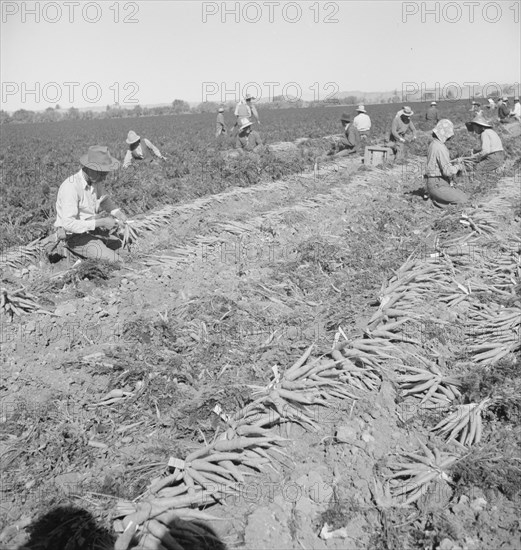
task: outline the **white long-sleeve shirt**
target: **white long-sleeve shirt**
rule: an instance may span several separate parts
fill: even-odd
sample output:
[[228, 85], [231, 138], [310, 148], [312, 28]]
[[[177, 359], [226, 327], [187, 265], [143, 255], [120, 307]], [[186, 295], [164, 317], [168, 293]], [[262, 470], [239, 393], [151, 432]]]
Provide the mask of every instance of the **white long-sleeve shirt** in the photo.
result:
[[[141, 142], [136, 148], [132, 150], [129, 148], [126, 153], [123, 163], [122, 168], [126, 168], [131, 164], [133, 159], [142, 160], [144, 156], [141, 145]], [[151, 143], [147, 138], [143, 138], [142, 140], [145, 144], [151, 151], [154, 154], [161, 159], [162, 156], [158, 148]]]
[[504, 150], [502, 144], [501, 140], [497, 133], [493, 129], [487, 128], [482, 132], [480, 137], [481, 141], [481, 147], [480, 156], [484, 157], [492, 153]]
[[511, 112], [512, 116], [517, 117], [515, 118], [520, 119], [521, 117], [521, 104], [520, 102], [516, 102], [512, 111]]
[[369, 116], [367, 114], [363, 113], [359, 113], [358, 115], [354, 117], [353, 122], [354, 127], [359, 131], [363, 132], [364, 131], [369, 131], [371, 128], [371, 120]]
[[83, 170], [80, 171], [66, 179], [61, 185], [58, 191], [56, 206], [57, 218], [55, 223], [55, 227], [63, 227], [67, 232], [76, 233], [85, 233], [95, 229], [95, 219], [88, 219], [102, 210], [109, 211], [113, 214], [119, 210], [111, 199], [105, 195], [105, 188], [102, 182], [95, 184], [89, 184], [86, 179]]

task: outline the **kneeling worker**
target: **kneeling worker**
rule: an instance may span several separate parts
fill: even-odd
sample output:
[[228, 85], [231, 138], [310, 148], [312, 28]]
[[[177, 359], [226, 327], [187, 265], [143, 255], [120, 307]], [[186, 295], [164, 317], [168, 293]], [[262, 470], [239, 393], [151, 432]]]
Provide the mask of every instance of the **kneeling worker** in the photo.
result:
[[122, 261], [117, 249], [123, 244], [117, 237], [111, 237], [108, 232], [116, 226], [116, 219], [123, 223], [127, 220], [126, 216], [105, 193], [104, 181], [110, 172], [117, 170], [120, 165], [119, 161], [111, 156], [106, 146], [91, 146], [87, 153], [80, 158], [81, 169], [62, 183], [58, 192], [56, 206], [57, 217], [55, 225], [64, 238], [66, 248], [75, 255], [83, 259], [89, 258], [113, 261]]
[[243, 151], [252, 152], [259, 152], [263, 144], [261, 137], [257, 131], [252, 130], [252, 121], [247, 118], [242, 118], [240, 122], [239, 133], [236, 139], [236, 148]]
[[435, 206], [444, 208], [451, 204], [462, 204], [467, 202], [468, 198], [466, 194], [460, 190], [454, 188], [452, 180], [461, 168], [459, 164], [451, 164], [449, 151], [445, 143], [453, 137], [454, 133], [453, 123], [447, 119], [442, 119], [437, 124], [432, 133], [432, 140], [428, 148], [425, 178], [426, 184], [426, 191]]

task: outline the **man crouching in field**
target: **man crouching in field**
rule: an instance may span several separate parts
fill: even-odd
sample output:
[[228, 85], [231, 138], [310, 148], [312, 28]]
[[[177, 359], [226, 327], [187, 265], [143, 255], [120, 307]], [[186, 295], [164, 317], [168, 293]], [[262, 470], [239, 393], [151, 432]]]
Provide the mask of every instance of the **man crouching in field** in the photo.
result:
[[258, 153], [261, 151], [263, 144], [261, 137], [257, 131], [252, 130], [252, 123], [248, 118], [243, 118], [241, 121], [241, 125], [236, 140], [236, 149], [242, 151]]
[[57, 217], [55, 225], [64, 236], [66, 248], [76, 256], [82, 258], [103, 259], [111, 261], [122, 261], [117, 250], [122, 244], [120, 240], [109, 235], [109, 231], [115, 227], [116, 223], [115, 217], [122, 222], [128, 220], [126, 216], [105, 193], [103, 182], [109, 173], [118, 169], [120, 165], [119, 161], [111, 156], [106, 146], [91, 146], [87, 153], [80, 158], [81, 170], [68, 178], [61, 184], [58, 192], [56, 206]]

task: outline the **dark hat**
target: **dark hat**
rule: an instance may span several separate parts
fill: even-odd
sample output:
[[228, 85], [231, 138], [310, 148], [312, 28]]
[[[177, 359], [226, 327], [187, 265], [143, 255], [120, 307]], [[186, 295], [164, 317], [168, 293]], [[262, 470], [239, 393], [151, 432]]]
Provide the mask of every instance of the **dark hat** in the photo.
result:
[[109, 147], [97, 145], [90, 147], [87, 153], [80, 158], [80, 164], [85, 167], [101, 172], [110, 172], [118, 169], [120, 165], [119, 161], [110, 155], [108, 148]]
[[343, 113], [340, 118], [341, 122], [350, 122], [351, 120], [351, 116], [349, 114], [345, 113]]

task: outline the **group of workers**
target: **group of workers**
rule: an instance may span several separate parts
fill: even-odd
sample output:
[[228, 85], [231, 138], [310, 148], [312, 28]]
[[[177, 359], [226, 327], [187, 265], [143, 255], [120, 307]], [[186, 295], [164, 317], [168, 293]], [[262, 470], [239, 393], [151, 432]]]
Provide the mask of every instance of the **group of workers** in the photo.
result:
[[499, 123], [508, 123], [514, 121], [521, 122], [521, 104], [517, 95], [514, 99], [514, 104], [512, 109], [510, 109], [508, 96], [503, 96], [496, 104], [492, 98], [489, 98], [484, 108], [483, 108], [479, 102], [473, 100], [470, 111], [476, 114], [485, 115], [485, 113], [491, 118], [495, 112], [496, 107], [497, 109], [497, 115]]
[[[120, 262], [121, 241], [110, 234], [116, 225], [128, 223], [127, 217], [106, 193], [104, 182], [109, 174], [120, 167], [120, 162], [112, 156], [106, 146], [92, 146], [80, 159], [80, 170], [61, 184], [58, 192], [56, 206], [56, 240], [62, 243], [67, 251], [79, 258], [95, 258]], [[468, 130], [477, 134], [481, 142], [481, 147], [466, 159], [458, 159], [451, 161], [447, 143], [454, 135], [454, 125], [449, 119], [440, 119], [436, 102], [432, 102], [425, 116], [426, 120], [436, 124], [432, 131], [432, 140], [428, 148], [425, 175], [425, 198], [430, 198], [437, 207], [468, 202], [467, 194], [455, 187], [455, 178], [464, 168], [464, 161], [473, 162], [475, 174], [487, 174], [502, 166], [505, 157], [501, 139], [474, 103], [472, 110], [475, 116], [466, 126]], [[340, 152], [334, 154], [350, 154], [358, 152], [362, 143], [367, 142], [371, 126], [371, 120], [363, 104], [359, 105], [353, 118], [345, 113], [340, 117], [344, 132], [339, 143]], [[236, 147], [246, 151], [258, 151], [262, 144], [259, 133], [252, 128], [254, 119], [260, 124], [259, 116], [250, 96], [246, 96], [245, 101], [238, 104], [235, 111], [236, 121], [231, 133], [237, 128]], [[392, 120], [387, 146], [394, 152], [395, 160], [403, 157], [405, 143], [416, 139], [417, 131], [411, 119], [414, 114], [410, 106], [404, 106]], [[131, 130], [126, 139], [128, 147], [123, 163], [123, 169], [135, 162], [156, 158], [167, 159], [148, 139], [142, 138]], [[217, 135], [227, 134], [227, 130], [223, 115], [224, 109], [220, 107], [217, 122]], [[519, 98], [515, 97], [514, 111], [509, 112], [509, 117], [519, 121]], [[506, 116], [506, 108], [500, 113], [500, 120]], [[502, 105], [508, 105], [508, 100], [503, 98]]]

